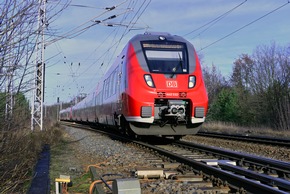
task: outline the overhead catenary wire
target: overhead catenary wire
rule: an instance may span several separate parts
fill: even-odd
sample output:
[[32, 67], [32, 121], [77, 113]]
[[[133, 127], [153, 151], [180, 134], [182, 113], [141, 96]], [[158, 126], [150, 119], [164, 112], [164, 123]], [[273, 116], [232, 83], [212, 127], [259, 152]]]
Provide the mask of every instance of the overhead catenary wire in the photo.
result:
[[[95, 23], [91, 24], [87, 26], [86, 25], [90, 23], [96, 19], [100, 17], [108, 12], [109, 12], [115, 9], [123, 4], [129, 0], [125, 0], [117, 5], [113, 6], [112, 7], [107, 9], [105, 8], [104, 7], [105, 11], [92, 18], [76, 27], [69, 31], [61, 35], [59, 35], [59, 37], [54, 39], [49, 42], [46, 43], [46, 45], [49, 45], [57, 41], [61, 40], [65, 38], [73, 38], [81, 34], [88, 29], [93, 26], [97, 24]], [[84, 26], [85, 26], [86, 27], [82, 27]]]
[[[145, 11], [151, 2], [151, 0], [148, 0], [146, 6], [145, 4], [146, 0], [145, 0], [139, 8], [136, 13], [130, 21], [128, 26], [126, 26], [126, 28], [120, 38], [116, 43], [117, 43], [114, 51], [110, 58], [109, 63], [112, 61], [113, 56], [114, 56], [116, 51], [118, 47], [121, 42], [121, 41], [125, 36], [127, 34], [130, 32], [131, 28], [135, 27], [134, 26], [137, 22], [141, 16]], [[137, 18], [137, 14], [140, 12], [141, 12], [140, 14]], [[141, 11], [141, 10], [144, 5], [145, 5], [145, 6], [143, 10]], [[135, 17], [136, 19], [134, 22]]]
[[113, 19], [121, 15], [126, 13], [127, 12], [132, 11], [130, 10], [126, 10], [126, 11], [115, 15], [109, 16], [110, 17], [103, 19], [105, 20], [98, 20], [94, 21], [95, 23], [90, 24], [92, 25], [87, 26], [82, 29], [81, 29], [73, 34], [69, 36], [68, 36], [64, 38], [71, 39], [78, 36], [83, 33], [90, 28], [98, 24], [103, 23], [103, 21], [105, 21]]
[[[116, 35], [117, 37], [118, 27], [116, 33], [112, 41], [111, 46], [99, 57], [98, 58], [93, 64], [91, 64], [89, 68], [88, 68], [80, 74], [82, 75], [91, 67], [103, 58], [106, 58], [106, 56], [110, 56], [109, 63], [108, 61], [109, 65], [113, 57], [115, 57], [115, 53], [121, 41], [124, 37], [134, 26], [137, 21], [144, 12], [146, 8], [147, 8], [151, 1], [152, 0], [148, 1], [146, 2], [148, 2], [143, 10], [140, 8], [145, 5], [146, 1], [145, 1], [144, 1], [130, 21], [129, 24], [125, 25], [125, 29], [120, 38], [116, 41], [115, 42]], [[97, 74], [99, 74], [101, 73], [102, 75], [107, 71], [108, 66], [106, 66], [107, 68], [101, 71], [98, 71]], [[104, 62], [100, 63], [100, 67], [97, 69], [101, 70], [104, 65]], [[122, 21], [119, 23], [122, 23], [128, 16], [129, 15], [124, 15]], [[110, 53], [112, 48], [113, 48], [115, 47], [113, 54], [108, 55]], [[96, 83], [96, 81], [92, 81], [92, 79], [89, 83], [89, 84]], [[136, 5], [136, 4], [134, 1], [135, 5], [131, 9], [133, 10]], [[98, 76], [96, 75], [92, 77], [96, 78]], [[128, 10], [130, 6], [130, 3], [127, 8]], [[136, 19], [135, 23], [134, 20], [134, 19]], [[139, 16], [137, 15], [140, 14]], [[118, 26], [121, 27], [123, 26]], [[140, 12], [141, 10], [141, 14]], [[137, 20], [136, 18], [137, 16]], [[113, 30], [112, 32], [114, 32]]]
[[[110, 51], [114, 46], [114, 45], [118, 43], [115, 40], [120, 29], [120, 26], [119, 26], [113, 30], [110, 34], [111, 35], [107, 37], [102, 44], [115, 32], [115, 34], [110, 44], [111, 44], [107, 50], [94, 62], [93, 63], [90, 67], [94, 64], [95, 64], [103, 58], [105, 58], [109, 55]], [[103, 75], [106, 71], [102, 68], [104, 64], [104, 59], [103, 61], [99, 67], [99, 68], [101, 71], [102, 72], [98, 72], [92, 77], [97, 77], [98, 74]], [[137, 2], [136, 1], [134, 6], [134, 2], [131, 0], [128, 4], [126, 9], [129, 9], [134, 10], [135, 6]], [[126, 20], [129, 15], [129, 13], [125, 14], [124, 14], [120, 22], [121, 23]], [[94, 83], [92, 80], [90, 83]], [[113, 27], [113, 25], [110, 26]], [[86, 71], [82, 72], [85, 73], [85, 72]]]
[[224, 36], [209, 44], [199, 50], [200, 51], [201, 51], [221, 41], [236, 33], [245, 28], [260, 20], [273, 13], [284, 7], [290, 3], [290, 0], [287, 1], [287, 2], [276, 8], [267, 13], [256, 19], [239, 28]]
[[[70, 31], [71, 32], [73, 31], [75, 37], [86, 31], [86, 30], [96, 24], [94, 23], [92, 24], [83, 28], [83, 29], [78, 28], [78, 27], [83, 26], [84, 22], [83, 24], [77, 27]], [[104, 21], [116, 18], [118, 16], [128, 12], [129, 11], [131, 10], [127, 9], [126, 8], [125, 12], [124, 12], [110, 16], [103, 20]], [[119, 4], [114, 6], [104, 8], [107, 10], [103, 13], [114, 10], [115, 9], [119, 6], [123, 4], [129, 0], [126, 0]], [[46, 45], [50, 44], [54, 42], [57, 42], [57, 40], [62, 40], [60, 39], [67, 38], [69, 37], [58, 36], [59, 37], [58, 39], [54, 39], [52, 42], [48, 42]], [[77, 77], [75, 76], [74, 75], [72, 82], [69, 83], [77, 83], [76, 81]], [[69, 69], [72, 73], [72, 66], [70, 66]], [[92, 22], [92, 19], [91, 19], [85, 23]], [[94, 17], [93, 19], [97, 18], [98, 17]], [[99, 14], [99, 16], [101, 15], [103, 14]], [[73, 38], [74, 37], [70, 37], [69, 38]], [[68, 35], [70, 34], [65, 34]], [[54, 33], [53, 35], [55, 35]], [[76, 34], [77, 33], [79, 34]], [[73, 73], [72, 74], [73, 76]]]
[[246, 0], [244, 0], [244, 1], [237, 5], [231, 9], [227, 11], [221, 15], [220, 15], [214, 19], [195, 29], [183, 35], [185, 37], [199, 30], [205, 28], [203, 27], [210, 26], [208, 27], [200, 33], [199, 34], [199, 35], [205, 31], [216, 23], [218, 22], [228, 15], [235, 10], [241, 6], [248, 1]]
[[245, 1], [235, 7], [224, 14], [222, 15], [223, 16], [214, 21], [210, 24], [207, 26], [209, 27], [207, 27], [197, 34], [197, 35], [190, 38], [191, 40], [201, 35], [217, 23], [227, 16], [236, 9], [245, 3], [247, 0], [245, 0]]
[[[145, 4], [146, 1], [143, 1], [143, 2], [135, 14], [132, 18], [127, 26], [125, 26], [125, 29], [120, 38], [116, 41], [113, 43], [112, 41], [112, 45], [106, 51], [102, 56], [107, 55], [108, 55], [110, 51], [114, 46], [115, 48], [112, 55], [111, 53], [110, 56], [110, 58], [108, 62], [110, 64], [112, 60], [115, 56], [115, 53], [118, 47], [121, 42], [121, 41], [129, 31], [133, 28], [135, 24], [147, 8], [151, 2], [151, 0], [149, 0], [147, 4], [146, 5], [142, 11], [142, 8]], [[105, 70], [104, 70], [102, 74], [104, 74], [109, 66], [109, 64]], [[123, 20], [121, 21], [123, 21], [129, 16], [124, 16]], [[100, 68], [102, 68], [104, 64], [105, 63], [101, 63]], [[135, 21], [133, 20], [137, 17], [137, 19]], [[137, 16], [138, 14], [139, 14], [138, 18]], [[136, 5], [137, 4], [133, 5], [136, 6]], [[141, 14], [140, 12], [141, 10]], [[100, 73], [99, 71], [98, 73]], [[90, 83], [92, 83], [91, 81]]]
[[[71, 7], [87, 8], [93, 9], [96, 10], [94, 9], [104, 10], [104, 9], [108, 10], [112, 10], [116, 8], [116, 6], [106, 7], [98, 7], [89, 5], [79, 4], [75, 4], [69, 3], [68, 5], [60, 3], [57, 4], [60, 5]], [[53, 3], [55, 2], [51, 2], [49, 3]]]

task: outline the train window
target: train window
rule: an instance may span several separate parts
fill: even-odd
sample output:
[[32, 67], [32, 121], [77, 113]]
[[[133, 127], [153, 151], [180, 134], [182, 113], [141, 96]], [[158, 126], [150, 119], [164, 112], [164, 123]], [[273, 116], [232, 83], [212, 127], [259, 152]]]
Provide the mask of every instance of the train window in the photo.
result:
[[110, 97], [116, 93], [115, 91], [116, 81], [116, 70], [114, 70], [110, 75], [108, 79], [109, 81], [108, 88], [109, 86], [108, 90], [108, 94], [107, 98]]
[[112, 95], [115, 95], [116, 93], [117, 79], [117, 70], [114, 70], [113, 75], [113, 82], [112, 91], [113, 89]]
[[104, 97], [102, 98], [107, 99], [109, 96], [109, 78], [105, 80], [104, 83], [104, 94], [103, 92]]
[[104, 93], [103, 91], [103, 99], [106, 99], [106, 92], [107, 94], [106, 89], [106, 84], [107, 80], [104, 81], [103, 89]]
[[113, 92], [113, 73], [111, 73], [109, 79], [110, 80], [109, 83], [109, 93], [108, 97], [111, 97]]
[[110, 81], [108, 80], [110, 80], [108, 77], [106, 84], [106, 99], [109, 98], [109, 91], [110, 93], [109, 88]]
[[99, 95], [98, 93], [98, 101], [99, 101], [98, 105], [101, 105], [103, 102], [103, 91], [100, 91]]
[[184, 74], [188, 73], [188, 67], [186, 45], [183, 43], [178, 42], [162, 41], [144, 41], [146, 42], [141, 42], [146, 60], [151, 73], [178, 74]]

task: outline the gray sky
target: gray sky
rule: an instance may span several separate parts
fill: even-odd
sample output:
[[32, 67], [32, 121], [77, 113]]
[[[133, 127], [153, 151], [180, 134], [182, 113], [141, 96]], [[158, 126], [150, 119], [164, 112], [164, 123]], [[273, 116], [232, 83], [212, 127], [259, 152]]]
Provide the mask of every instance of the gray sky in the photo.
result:
[[[48, 33], [55, 36], [47, 40], [47, 44], [45, 56], [46, 60], [46, 85], [45, 104], [54, 104], [58, 96], [62, 102], [67, 102], [79, 93], [88, 93], [95, 87], [100, 77], [104, 74], [130, 38], [145, 31], [166, 32], [176, 35], [182, 36], [191, 42], [199, 53], [203, 56], [203, 65], [216, 65], [223, 75], [228, 76], [232, 73], [233, 62], [243, 53], [251, 54], [256, 47], [264, 44], [268, 45], [275, 41], [278, 45], [287, 46], [290, 42], [290, 3], [286, 0], [250, 0], [246, 1], [240, 0], [184, 0], [180, 1], [174, 0], [151, 0], [141, 1], [123, 0], [119, 1], [111, 0], [104, 1], [88, 0], [79, 1], [72, 0], [71, 5], [57, 18], [53, 21], [49, 21]], [[56, 38], [60, 36], [65, 38]], [[108, 19], [113, 16], [117, 17]]]

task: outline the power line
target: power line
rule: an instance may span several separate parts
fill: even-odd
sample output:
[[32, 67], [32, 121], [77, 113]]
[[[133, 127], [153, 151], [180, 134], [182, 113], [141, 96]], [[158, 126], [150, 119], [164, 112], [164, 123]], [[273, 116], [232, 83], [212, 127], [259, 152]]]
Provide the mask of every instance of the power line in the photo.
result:
[[[142, 7], [146, 2], [147, 1], [144, 1], [134, 16], [129, 23], [130, 24], [124, 24], [123, 21], [125, 21], [128, 16], [128, 15], [125, 14], [119, 25], [115, 23], [114, 26], [121, 27], [126, 27], [125, 30], [121, 36], [117, 41], [114, 41], [117, 35], [118, 31], [119, 28], [117, 28], [110, 33], [104, 41], [98, 47], [98, 48], [111, 36], [114, 31], [116, 31], [116, 33], [112, 41], [112, 43], [110, 47], [93, 63], [85, 70], [81, 73], [79, 74], [82, 75], [95, 64], [103, 58], [106, 58], [106, 54], [108, 56], [109, 53], [114, 46], [115, 48], [112, 55], [111, 53], [109, 63], [110, 63], [115, 54], [117, 48], [121, 41], [128, 32], [134, 27], [135, 23], [133, 23], [133, 21], [139, 13]], [[147, 3], [145, 7], [139, 16], [136, 21], [138, 20], [148, 6], [150, 4], [151, 0]], [[130, 6], [130, 2], [128, 6], [125, 10], [134, 10], [134, 8], [136, 6], [136, 2], [135, 4], [133, 7], [133, 8], [129, 8]], [[103, 67], [104, 63], [103, 61], [100, 66], [100, 70]], [[106, 72], [106, 68], [105, 70], [100, 73], [104, 73], [103, 74]], [[99, 23], [103, 23], [101, 22], [96, 22]], [[89, 83], [93, 83], [95, 82], [91, 82]], [[100, 72], [99, 70], [98, 75]], [[117, 29], [117, 32], [116, 30]]]
[[[117, 49], [121, 41], [125, 36], [126, 35], [127, 35], [137, 22], [141, 16], [145, 11], [151, 2], [151, 0], [148, 1], [148, 2], [142, 11], [141, 10], [144, 5], [145, 5], [146, 0], [145, 0], [139, 8], [136, 13], [131, 20], [118, 41], [112, 56], [110, 60], [108, 61], [111, 62], [113, 56], [114, 56]], [[141, 11], [141, 13], [140, 13], [138, 17], [137, 18], [137, 14]], [[135, 18], [136, 18], [135, 22], [133, 22]], [[133, 24], [131, 28], [130, 25], [132, 24]]]
[[[109, 12], [115, 9], [123, 4], [129, 0], [125, 0], [117, 5], [110, 7], [106, 9], [105, 10], [105, 11], [98, 15], [85, 22], [78, 26], [67, 32], [62, 35], [59, 36], [59, 38], [54, 39], [49, 42], [47, 42], [47, 46], [57, 41], [61, 40], [65, 38], [73, 38], [80, 35], [93, 26], [97, 24], [98, 23], [94, 23], [89, 25], [85, 27], [82, 26], [84, 26], [89, 23], [90, 23], [96, 19], [100, 17], [108, 12]], [[112, 19], [114, 18], [113, 16]], [[108, 19], [107, 17], [106, 19]], [[84, 28], [81, 28], [82, 27]]]
[[[58, 38], [53, 40], [49, 42], [49, 44], [53, 43], [64, 38], [72, 38], [77, 36], [84, 32], [88, 29], [97, 24], [101, 24], [112, 27], [116, 27], [105, 39], [98, 47], [94, 52], [99, 48], [100, 48], [102, 44], [106, 43], [108, 39], [112, 36], [115, 31], [115, 38], [116, 36], [117, 38], [118, 31], [123, 27], [125, 27], [125, 29], [120, 38], [119, 37], [117, 41], [113, 41], [116, 39], [114, 38], [112, 41], [111, 45], [98, 59], [82, 72], [78, 74], [78, 77], [74, 77], [72, 81], [65, 84], [66, 85], [76, 84], [78, 88], [77, 80], [81, 77], [79, 76], [83, 74], [86, 72], [95, 64], [103, 58], [109, 57], [113, 57], [112, 55], [108, 55], [109, 52], [112, 52], [112, 48], [115, 47], [114, 52], [114, 54], [116, 50], [121, 41], [127, 33], [131, 30], [137, 29], [136, 27], [136, 23], [148, 6], [150, 4], [151, 0], [142, 2], [142, 4], [138, 9], [138, 10], [135, 14], [131, 19], [129, 23], [125, 23], [126, 20], [130, 14], [131, 11], [135, 9], [135, 8], [138, 4], [138, 2], [134, 1], [131, 0], [127, 7], [124, 12], [117, 14], [112, 15], [104, 19], [100, 20], [96, 20], [95, 18], [99, 18], [106, 13], [112, 10], [115, 10], [117, 7], [121, 10], [121, 7], [118, 7], [119, 6], [129, 1], [127, 0], [122, 3], [116, 6], [109, 7], [102, 13], [90, 20], [67, 32]], [[108, 20], [114, 19], [121, 15], [123, 15], [121, 22], [115, 22], [107, 23]], [[94, 21], [94, 23], [86, 26], [85, 25], [93, 21]], [[135, 6], [132, 8], [130, 8], [130, 4]], [[104, 65], [100, 65], [100, 70], [103, 66]], [[103, 74], [106, 70], [106, 68], [103, 72]], [[103, 63], [100, 62], [100, 64], [105, 64]]]
[[[71, 7], [86, 8], [92, 9], [107, 10], [112, 10], [116, 8], [115, 6], [107, 7], [98, 7], [89, 5], [79, 4], [75, 4], [69, 3], [68, 5], [60, 3], [56, 3], [59, 5], [61, 5]], [[129, 1], [127, 0], [124, 2]], [[54, 3], [53, 1], [52, 3]]]
[[[99, 23], [100, 22], [96, 22], [92, 24], [81, 29], [79, 28], [90, 22], [92, 22], [92, 20], [97, 18], [106, 13], [110, 11], [115, 10], [115, 9], [123, 4], [129, 0], [126, 0], [119, 4], [114, 6], [104, 8], [106, 11], [93, 18], [86, 22], [82, 24], [77, 27], [76, 27], [63, 35], [58, 37], [58, 39], [55, 39], [49, 42], [47, 45], [52, 43], [56, 43], [57, 41], [62, 39], [65, 38], [72, 38], [77, 36], [84, 32], [91, 27]], [[100, 21], [104, 21], [116, 18], [118, 16], [128, 12], [129, 11], [131, 11], [127, 9], [123, 12], [118, 14], [113, 15], [102, 20]], [[76, 78], [78, 77], [71, 77], [74, 79], [69, 83], [73, 83], [77, 84], [76, 82]], [[69, 67], [69, 71], [73, 74], [72, 66], [67, 66]], [[55, 36], [55, 34], [52, 35]], [[120, 8], [119, 10], [121, 10]]]
[[276, 11], [282, 8], [290, 3], [290, 0], [288, 0], [286, 3], [276, 8], [260, 17], [245, 25], [237, 29], [223, 37], [215, 41], [200, 49], [199, 51], [201, 51], [217, 43], [218, 42], [219, 42], [232, 35], [247, 27], [256, 22], [271, 14]]
[[231, 9], [221, 15], [205, 24], [201, 26], [196, 29], [191, 31], [191, 32], [185, 34], [182, 36], [187, 36], [199, 30], [208, 25], [210, 25], [209, 27], [204, 30], [200, 33], [199, 32], [199, 36], [200, 34], [208, 29], [216, 23], [221, 20], [232, 12], [236, 9], [244, 4], [247, 0], [244, 0], [244, 1]]

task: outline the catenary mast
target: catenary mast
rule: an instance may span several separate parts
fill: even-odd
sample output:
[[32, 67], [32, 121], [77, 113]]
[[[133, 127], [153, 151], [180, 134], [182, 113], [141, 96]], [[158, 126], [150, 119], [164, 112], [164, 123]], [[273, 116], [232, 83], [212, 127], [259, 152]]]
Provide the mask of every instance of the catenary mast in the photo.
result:
[[44, 31], [47, 25], [46, 20], [46, 1], [48, 0], [39, 0], [38, 22], [37, 34], [36, 51], [36, 58], [35, 62], [36, 64], [35, 68], [34, 77], [33, 95], [31, 105], [32, 105], [31, 110], [31, 128], [32, 132], [34, 130], [38, 127], [41, 131], [43, 130], [44, 100], [44, 87], [45, 71], [44, 54], [45, 46], [45, 42]]

